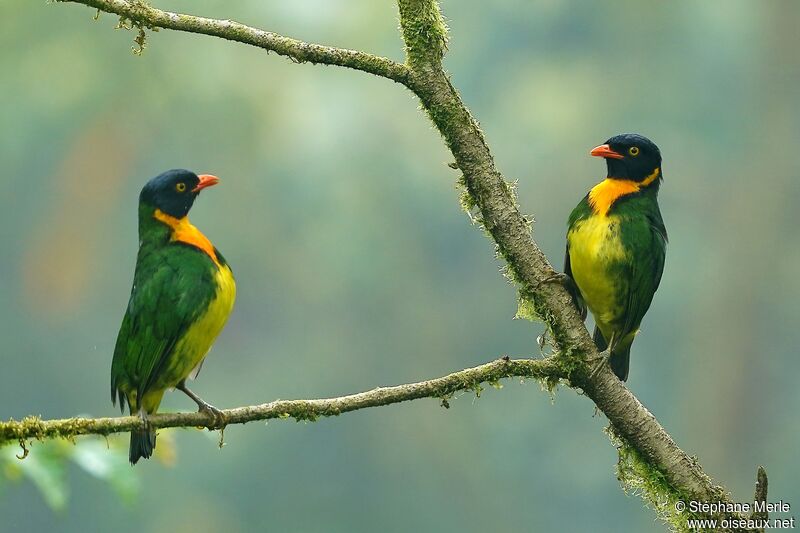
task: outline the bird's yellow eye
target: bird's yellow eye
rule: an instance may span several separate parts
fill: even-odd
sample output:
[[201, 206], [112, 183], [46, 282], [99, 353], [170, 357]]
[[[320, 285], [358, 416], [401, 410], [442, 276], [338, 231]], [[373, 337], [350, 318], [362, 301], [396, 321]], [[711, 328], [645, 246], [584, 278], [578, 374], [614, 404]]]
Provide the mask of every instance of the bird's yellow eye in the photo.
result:
[[634, 157], [639, 155], [640, 151], [638, 147], [634, 146], [633, 146], [629, 148], [629, 154]]
[[186, 184], [182, 182], [178, 182], [175, 187], [176, 191], [180, 193], [185, 192], [186, 188]]

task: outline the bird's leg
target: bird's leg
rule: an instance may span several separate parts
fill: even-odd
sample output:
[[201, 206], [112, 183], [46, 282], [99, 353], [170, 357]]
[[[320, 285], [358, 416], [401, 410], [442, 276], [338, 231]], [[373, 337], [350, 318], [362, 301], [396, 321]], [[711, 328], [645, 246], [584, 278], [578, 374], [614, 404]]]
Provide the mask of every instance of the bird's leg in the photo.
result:
[[151, 431], [151, 426], [150, 421], [148, 415], [144, 409], [140, 408], [138, 415], [141, 420], [143, 424], [143, 430], [148, 432]]
[[599, 356], [596, 360], [597, 362], [594, 367], [590, 375], [589, 380], [593, 380], [602, 367], [608, 364], [610, 359], [613, 347], [615, 347], [615, 341], [617, 336], [615, 331], [614, 332], [609, 343], [607, 348], [602, 352], [600, 352]]
[[597, 374], [604, 366], [608, 364], [611, 356], [611, 350], [610, 345], [607, 349], [599, 353], [599, 357], [597, 358], [589, 378], [589, 380], [593, 380]]
[[220, 410], [206, 402], [186, 387], [185, 380], [179, 383], [176, 387], [179, 390], [183, 392], [188, 396], [198, 405], [199, 411], [211, 414], [215, 421], [214, 426], [217, 427], [224, 427], [227, 421], [224, 413]]

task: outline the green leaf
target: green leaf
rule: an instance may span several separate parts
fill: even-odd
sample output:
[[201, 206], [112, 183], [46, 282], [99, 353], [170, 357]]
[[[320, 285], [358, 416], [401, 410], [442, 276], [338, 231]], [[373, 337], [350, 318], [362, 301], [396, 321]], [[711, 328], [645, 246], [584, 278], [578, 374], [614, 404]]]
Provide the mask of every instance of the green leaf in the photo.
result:
[[69, 494], [69, 490], [66, 481], [65, 463], [64, 456], [56, 446], [41, 445], [24, 460], [18, 460], [21, 472], [37, 486], [48, 506], [55, 510], [65, 509]]
[[123, 501], [130, 504], [139, 493], [139, 479], [128, 463], [126, 447], [109, 443], [104, 438], [90, 438], [79, 439], [75, 444], [65, 440], [55, 440], [41, 443], [36, 442], [25, 459], [21, 460], [16, 456], [22, 452], [18, 447], [10, 446], [0, 449], [0, 480], [14, 481], [24, 477], [31, 480], [41, 493], [48, 506], [55, 510], [65, 509], [68, 501], [69, 491], [66, 476], [67, 463], [70, 459], [83, 470], [95, 477], [109, 483]]
[[86, 472], [97, 478], [108, 482], [124, 502], [131, 503], [137, 495], [140, 487], [139, 480], [133, 468], [129, 464], [126, 449], [116, 446], [110, 446], [105, 439], [88, 439], [79, 443], [72, 454], [72, 460]]

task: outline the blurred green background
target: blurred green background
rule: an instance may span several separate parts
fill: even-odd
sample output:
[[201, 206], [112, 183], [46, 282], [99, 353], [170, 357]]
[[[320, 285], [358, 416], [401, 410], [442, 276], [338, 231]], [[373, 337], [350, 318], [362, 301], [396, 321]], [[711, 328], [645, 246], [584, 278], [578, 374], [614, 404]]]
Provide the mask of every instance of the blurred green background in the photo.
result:
[[[110, 357], [130, 287], [136, 251], [136, 200], [144, 181], [168, 168], [181, 167], [220, 175], [223, 184], [200, 198], [191, 216], [233, 265], [240, 289], [236, 309], [193, 388], [219, 408], [282, 398], [325, 397], [433, 377], [499, 357], [535, 355], [540, 325], [515, 320], [515, 290], [501, 277], [492, 246], [459, 208], [451, 157], [410, 93], [391, 82], [340, 68], [294, 64], [260, 50], [207, 37], [164, 31], [151, 34], [143, 57], [131, 54], [133, 32], [112, 29], [117, 19], [82, 6], [4, 0], [0, 20], [0, 161], [0, 336], [4, 343], [0, 382], [0, 417], [114, 415], [108, 392]], [[452, 31], [446, 64], [465, 101], [481, 123], [502, 173], [518, 181], [521, 207], [536, 218], [534, 237], [556, 266], [561, 267], [566, 216], [591, 185], [604, 176], [604, 165], [586, 152], [613, 134], [637, 130], [659, 143], [665, 159], [661, 204], [670, 238], [664, 279], [633, 351], [630, 387], [675, 437], [740, 502], [752, 498], [757, 464], [766, 465], [771, 496], [800, 508], [797, 358], [800, 251], [796, 211], [800, 195], [800, 64], [797, 2], [707, 1], [597, 3], [587, 0], [450, 1], [442, 5]], [[430, 399], [308, 423], [277, 421], [229, 428], [221, 451], [214, 435], [190, 429], [161, 433], [162, 459], [139, 463], [139, 496], [124, 498], [71, 462], [67, 468], [68, 503], [51, 510], [33, 483], [0, 478], [0, 513], [6, 531], [216, 532], [279, 531], [662, 531], [663, 527], [637, 497], [624, 495], [614, 475], [616, 455], [589, 400], [563, 389], [551, 400], [535, 382], [512, 381], [479, 397], [465, 393], [446, 410]], [[320, 0], [245, 2], [158, 0], [157, 7], [237, 20], [306, 40], [365, 50], [403, 60], [394, 2]], [[162, 408], [187, 411], [194, 406], [180, 394], [170, 394]]]

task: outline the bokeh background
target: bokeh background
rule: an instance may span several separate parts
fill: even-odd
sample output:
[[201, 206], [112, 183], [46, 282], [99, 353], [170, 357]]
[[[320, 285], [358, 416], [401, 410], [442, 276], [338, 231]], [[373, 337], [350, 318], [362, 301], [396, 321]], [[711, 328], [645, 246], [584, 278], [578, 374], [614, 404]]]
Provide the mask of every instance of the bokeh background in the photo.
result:
[[[193, 388], [221, 408], [284, 398], [323, 397], [434, 377], [501, 356], [536, 356], [539, 325], [513, 319], [516, 292], [503, 278], [491, 244], [460, 209], [450, 155], [409, 92], [389, 81], [334, 67], [296, 65], [266, 52], [216, 39], [166, 31], [150, 33], [143, 57], [131, 54], [133, 32], [113, 29], [117, 19], [77, 5], [4, 0], [0, 20], [0, 250], [0, 339], [0, 417], [114, 415], [108, 396], [110, 358], [131, 283], [136, 250], [136, 200], [144, 181], [167, 168], [182, 167], [221, 175], [222, 185], [200, 198], [191, 217], [233, 264], [240, 291], [235, 311]], [[770, 496], [800, 507], [798, 355], [800, 146], [798, 2], [737, 0], [597, 3], [587, 0], [447, 1], [442, 5], [452, 31], [446, 65], [471, 110], [481, 123], [502, 173], [518, 181], [521, 207], [535, 216], [534, 238], [560, 268], [567, 215], [591, 185], [604, 176], [604, 165], [586, 152], [619, 131], [641, 131], [659, 144], [665, 157], [661, 205], [670, 238], [664, 279], [634, 348], [629, 386], [685, 448], [741, 502], [752, 498], [757, 464], [769, 470]], [[162, 432], [160, 459], [138, 465], [121, 492], [70, 461], [51, 481], [64, 486], [54, 503], [9, 461], [0, 477], [0, 511], [4, 531], [226, 532], [270, 531], [661, 531], [664, 527], [637, 497], [623, 494], [614, 475], [616, 456], [589, 401], [565, 389], [550, 398], [535, 382], [508, 381], [501, 391], [460, 395], [447, 411], [431, 399], [309, 423], [278, 421], [229, 428], [221, 451], [214, 435], [194, 430]], [[159, 7], [237, 20], [302, 39], [369, 51], [402, 60], [395, 3], [360, 1], [239, 2], [159, 0]], [[189, 411], [189, 399], [172, 393], [162, 408]], [[112, 451], [128, 445], [123, 435], [110, 441]]]

